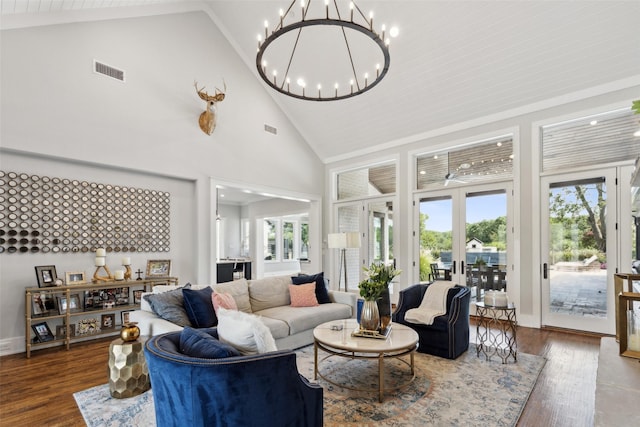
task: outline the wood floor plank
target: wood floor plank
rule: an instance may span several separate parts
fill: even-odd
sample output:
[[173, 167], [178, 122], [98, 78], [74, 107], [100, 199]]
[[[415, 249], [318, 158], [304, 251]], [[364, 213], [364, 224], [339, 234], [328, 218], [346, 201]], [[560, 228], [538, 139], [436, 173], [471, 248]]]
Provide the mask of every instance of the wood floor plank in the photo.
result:
[[[0, 426], [15, 427], [31, 425], [50, 426], [83, 426], [84, 422], [73, 397], [73, 393], [107, 382], [108, 348], [112, 338], [76, 344], [68, 351], [58, 348], [33, 351], [30, 360], [23, 354], [0, 357]], [[517, 343], [519, 352], [541, 355], [547, 358], [547, 362], [523, 411], [517, 427], [542, 426], [580, 426], [593, 426], [595, 388], [600, 337], [549, 330], [518, 327]], [[470, 340], [475, 343], [475, 328], [472, 324]]]

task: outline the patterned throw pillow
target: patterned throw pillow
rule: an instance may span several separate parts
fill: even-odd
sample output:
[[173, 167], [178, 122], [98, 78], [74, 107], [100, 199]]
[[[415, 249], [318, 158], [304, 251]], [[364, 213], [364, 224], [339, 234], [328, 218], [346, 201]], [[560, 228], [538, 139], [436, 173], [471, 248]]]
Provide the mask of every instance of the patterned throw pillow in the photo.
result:
[[317, 300], [315, 291], [316, 287], [315, 281], [310, 283], [297, 285], [289, 285], [290, 296], [291, 300], [291, 307], [307, 307], [318, 306], [319, 304]]

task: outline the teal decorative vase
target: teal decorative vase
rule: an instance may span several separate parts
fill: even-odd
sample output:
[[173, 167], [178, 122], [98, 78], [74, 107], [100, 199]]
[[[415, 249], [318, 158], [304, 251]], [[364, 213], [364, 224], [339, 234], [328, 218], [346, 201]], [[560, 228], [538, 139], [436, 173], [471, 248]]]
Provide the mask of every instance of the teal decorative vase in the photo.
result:
[[373, 331], [378, 331], [380, 327], [380, 318], [378, 308], [377, 301], [373, 300], [365, 300], [364, 303], [361, 315], [361, 319], [360, 326], [362, 330]]

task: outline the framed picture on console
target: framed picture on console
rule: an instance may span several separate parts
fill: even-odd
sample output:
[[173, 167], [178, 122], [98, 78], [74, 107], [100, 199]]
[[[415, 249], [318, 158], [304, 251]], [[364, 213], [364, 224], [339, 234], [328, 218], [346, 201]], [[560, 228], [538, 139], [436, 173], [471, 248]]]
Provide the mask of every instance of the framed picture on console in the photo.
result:
[[71, 285], [82, 284], [86, 283], [86, 279], [85, 272], [65, 272], [66, 282], [67, 285]]
[[134, 304], [140, 304], [142, 299], [143, 290], [134, 290], [133, 292], [134, 300]]
[[[66, 335], [66, 325], [57, 325], [56, 328], [56, 339], [60, 339], [65, 337]], [[75, 334], [75, 324], [70, 324], [69, 327], [69, 336], [74, 338]]]
[[51, 287], [56, 286], [57, 275], [56, 271], [56, 267], [53, 265], [49, 265], [47, 266], [36, 266], [35, 269], [38, 283], [38, 287]]
[[121, 325], [123, 325], [130, 322], [130, 313], [134, 311], [135, 310], [125, 310], [121, 311]]
[[71, 294], [68, 302], [66, 296], [58, 296], [58, 308], [59, 314], [65, 314], [67, 309], [67, 305], [69, 305], [69, 311], [73, 313], [74, 312], [78, 312], [82, 310], [79, 294]]
[[40, 323], [34, 324], [31, 326], [35, 334], [36, 341], [41, 342], [45, 342], [50, 341], [55, 339], [54, 335], [46, 322], [42, 322]]
[[55, 311], [56, 307], [56, 302], [53, 294], [48, 292], [34, 292], [32, 295], [32, 315], [37, 316], [48, 315], [50, 311]]
[[111, 313], [109, 314], [103, 314], [101, 317], [101, 329], [103, 330], [107, 330], [114, 329], [115, 327], [115, 314]]
[[161, 277], [169, 277], [171, 272], [171, 260], [148, 260], [147, 263], [146, 277], [148, 278]]

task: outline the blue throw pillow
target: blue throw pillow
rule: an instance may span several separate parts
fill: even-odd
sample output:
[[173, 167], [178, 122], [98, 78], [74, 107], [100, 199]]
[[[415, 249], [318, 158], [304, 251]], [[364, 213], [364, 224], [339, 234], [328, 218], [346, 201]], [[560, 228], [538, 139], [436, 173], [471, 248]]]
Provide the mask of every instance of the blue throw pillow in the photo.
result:
[[191, 325], [196, 328], [205, 328], [215, 326], [217, 325], [217, 318], [213, 307], [212, 298], [213, 289], [209, 286], [201, 290], [185, 289], [182, 290], [184, 302], [183, 304]]
[[180, 338], [180, 352], [191, 357], [213, 359], [240, 356], [240, 353], [233, 347], [228, 344], [222, 342], [215, 338], [207, 332], [189, 327], [185, 327], [181, 333]]
[[292, 283], [295, 285], [303, 284], [313, 282], [315, 281], [316, 285], [315, 290], [317, 300], [319, 304], [331, 303], [325, 283], [324, 278], [324, 273], [323, 272], [313, 275], [301, 275], [292, 277]]

